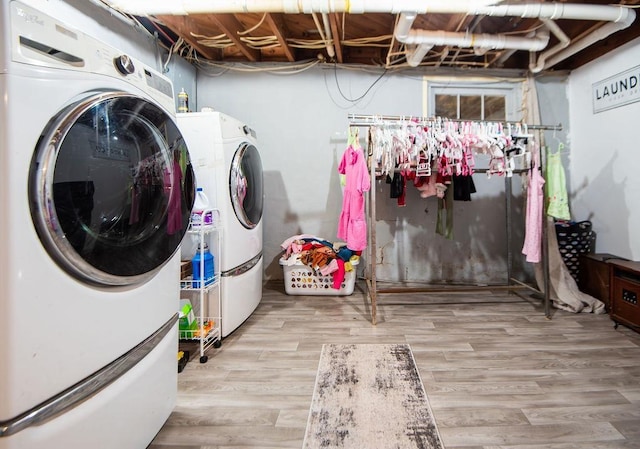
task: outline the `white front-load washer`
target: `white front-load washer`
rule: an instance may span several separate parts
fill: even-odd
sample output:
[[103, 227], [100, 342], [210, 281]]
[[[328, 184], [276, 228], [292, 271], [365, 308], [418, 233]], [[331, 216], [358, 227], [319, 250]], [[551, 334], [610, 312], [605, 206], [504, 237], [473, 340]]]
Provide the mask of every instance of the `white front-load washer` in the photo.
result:
[[[263, 170], [255, 131], [237, 119], [216, 111], [203, 111], [177, 114], [177, 124], [189, 149], [197, 187], [202, 187], [212, 206], [219, 210], [222, 224], [221, 255], [214, 255], [219, 262], [219, 269], [221, 276], [221, 329], [224, 338], [236, 329], [250, 316], [260, 303], [262, 296], [263, 264], [263, 248], [262, 217], [264, 200], [263, 185]], [[183, 251], [189, 251], [188, 245], [183, 245]]]
[[175, 123], [172, 82], [151, 68], [61, 21], [17, 0], [0, 4], [0, 26], [3, 36], [0, 52], [0, 197], [3, 210], [0, 219], [0, 449], [48, 447], [55, 448], [145, 448], [174, 408], [177, 390], [177, 316], [179, 293], [179, 246], [188, 225], [194, 190], [188, 152]]

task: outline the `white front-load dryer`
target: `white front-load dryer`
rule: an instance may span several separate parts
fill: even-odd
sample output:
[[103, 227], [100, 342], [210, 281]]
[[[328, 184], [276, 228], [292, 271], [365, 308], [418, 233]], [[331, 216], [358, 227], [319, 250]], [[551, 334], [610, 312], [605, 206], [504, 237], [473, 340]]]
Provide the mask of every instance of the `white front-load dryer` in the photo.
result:
[[[247, 125], [235, 118], [216, 111], [177, 113], [177, 124], [189, 149], [197, 186], [202, 188], [214, 207], [219, 210], [222, 227], [221, 254], [216, 256], [221, 277], [221, 297], [222, 303], [221, 324], [222, 336], [226, 337], [237, 328], [250, 316], [260, 303], [262, 296], [263, 266], [263, 248], [262, 219], [264, 199], [263, 186], [263, 170], [255, 132]], [[189, 247], [185, 245], [182, 252], [189, 252]]]
[[4, 96], [0, 106], [0, 245], [0, 448], [145, 448], [173, 410], [177, 391], [177, 315], [179, 295], [179, 246], [188, 224], [194, 189], [187, 148], [175, 124], [172, 82], [153, 69], [53, 17], [23, 3], [15, 1], [0, 4], [0, 25], [3, 35], [0, 63], [0, 87]]

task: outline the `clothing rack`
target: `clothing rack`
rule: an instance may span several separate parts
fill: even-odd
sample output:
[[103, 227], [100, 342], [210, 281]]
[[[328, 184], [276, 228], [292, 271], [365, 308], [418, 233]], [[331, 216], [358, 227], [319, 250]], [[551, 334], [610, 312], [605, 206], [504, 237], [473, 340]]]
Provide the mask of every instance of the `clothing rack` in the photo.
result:
[[[490, 290], [503, 290], [514, 291], [520, 289], [529, 289], [544, 297], [544, 314], [550, 320], [549, 265], [548, 240], [546, 220], [546, 213], [542, 213], [542, 263], [544, 292], [538, 289], [512, 277], [511, 220], [511, 177], [505, 177], [507, 228], [507, 265], [508, 273], [506, 285], [481, 286], [433, 287], [402, 287], [379, 289], [377, 285], [376, 272], [377, 257], [376, 228], [376, 160], [371, 156], [369, 166], [371, 185], [367, 199], [367, 208], [369, 212], [367, 223], [369, 242], [367, 254], [367, 265], [369, 277], [366, 279], [367, 295], [371, 303], [371, 316], [372, 324], [376, 325], [377, 317], [377, 293], [398, 293], [431, 292], [445, 293], [450, 292]], [[350, 127], [367, 127], [393, 124], [411, 123], [415, 124], [440, 122], [470, 122], [470, 120], [458, 120], [442, 118], [432, 118], [409, 116], [365, 115], [349, 114], [348, 118]], [[507, 126], [521, 127], [527, 130], [543, 131], [547, 130], [562, 131], [562, 125], [535, 125], [516, 122], [499, 121], [481, 123], [500, 123]], [[539, 147], [540, 168], [545, 166], [544, 153]], [[481, 172], [482, 168], [474, 171]]]
[[[350, 126], [359, 127], [365, 127], [383, 124], [387, 124], [390, 122], [410, 122], [412, 121], [417, 123], [438, 121], [447, 122], [456, 122], [460, 123], [474, 121], [470, 120], [454, 119], [434, 117], [421, 117], [409, 115], [403, 116], [377, 115], [367, 115], [349, 114], [348, 118]], [[483, 121], [486, 123], [500, 123], [504, 125], [520, 126], [525, 127], [529, 130], [539, 130], [562, 131], [562, 124], [552, 125], [541, 125], [527, 124], [515, 121]]]

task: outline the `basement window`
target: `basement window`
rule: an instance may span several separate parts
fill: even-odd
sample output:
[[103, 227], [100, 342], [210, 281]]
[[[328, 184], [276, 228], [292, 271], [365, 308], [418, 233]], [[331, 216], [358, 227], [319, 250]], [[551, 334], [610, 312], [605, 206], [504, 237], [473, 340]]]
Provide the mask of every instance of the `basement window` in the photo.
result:
[[444, 85], [436, 83], [429, 83], [429, 115], [462, 120], [495, 121], [516, 121], [520, 119], [516, 106], [519, 102], [518, 98], [518, 92], [512, 84], [497, 88], [493, 85], [489, 86], [485, 85], [451, 84]]

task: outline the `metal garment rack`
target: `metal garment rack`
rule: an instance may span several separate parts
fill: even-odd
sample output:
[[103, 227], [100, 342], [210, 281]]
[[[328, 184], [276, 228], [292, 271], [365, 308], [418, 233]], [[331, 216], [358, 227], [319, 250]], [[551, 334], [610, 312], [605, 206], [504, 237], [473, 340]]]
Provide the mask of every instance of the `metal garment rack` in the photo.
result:
[[[440, 293], [491, 290], [504, 290], [513, 291], [519, 289], [529, 289], [543, 296], [545, 315], [547, 319], [551, 318], [550, 308], [549, 277], [549, 259], [546, 214], [542, 213], [542, 263], [544, 292], [512, 277], [511, 222], [511, 177], [505, 177], [505, 186], [507, 225], [507, 246], [508, 280], [506, 285], [480, 286], [430, 287], [402, 287], [381, 289], [377, 288], [376, 269], [377, 259], [376, 228], [376, 184], [375, 163], [374, 159], [370, 158], [369, 168], [370, 172], [371, 186], [366, 202], [369, 215], [367, 222], [369, 241], [367, 256], [367, 265], [369, 276], [366, 280], [367, 294], [371, 303], [371, 322], [375, 325], [377, 321], [377, 293], [406, 293], [423, 292]], [[439, 120], [443, 122], [467, 122], [471, 120], [459, 120], [406, 116], [366, 115], [349, 114], [349, 127], [365, 127], [389, 125], [394, 122], [403, 123], [432, 123]], [[543, 131], [547, 130], [562, 131], [562, 125], [531, 125], [518, 122], [510, 122], [500, 121], [504, 125], [521, 126], [528, 130]], [[545, 171], [541, 168], [545, 167], [544, 152], [539, 146], [540, 168], [544, 177]], [[545, 185], [545, 205], [543, 210], [546, 210], [546, 181]], [[476, 173], [483, 172], [479, 168]]]

